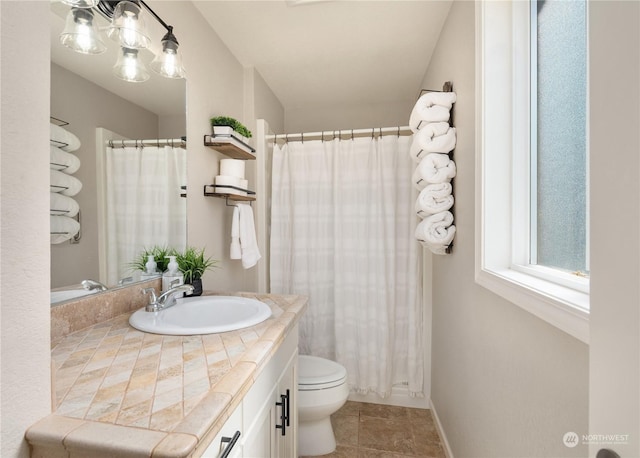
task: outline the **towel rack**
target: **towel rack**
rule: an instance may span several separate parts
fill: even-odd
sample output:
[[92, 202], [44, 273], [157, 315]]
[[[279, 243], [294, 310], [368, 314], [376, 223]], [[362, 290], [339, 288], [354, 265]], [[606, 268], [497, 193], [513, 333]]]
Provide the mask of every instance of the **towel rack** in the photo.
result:
[[[76, 216], [72, 217], [74, 219], [80, 224], [80, 227], [77, 233], [69, 240], [71, 244], [77, 244], [79, 243], [82, 236], [82, 226], [81, 221], [80, 210], [78, 210], [78, 212]], [[67, 235], [70, 233], [68, 232], [61, 232], [51, 231], [50, 234], [55, 235]], [[50, 211], [63, 211], [61, 210], [53, 210], [53, 209]], [[64, 213], [68, 213], [68, 211], [64, 211]], [[59, 215], [57, 216], [61, 216], [63, 215]]]
[[[421, 89], [418, 98], [420, 98], [424, 93], [431, 92], [453, 92], [453, 83], [450, 81], [446, 81], [443, 85], [443, 87], [441, 91], [430, 89]], [[449, 123], [450, 127], [454, 127], [454, 113], [455, 103], [451, 106], [450, 112]], [[451, 254], [454, 242], [453, 241], [446, 247], [445, 251], [447, 254]], [[455, 203], [449, 210], [452, 214], [455, 222]], [[452, 194], [454, 194], [455, 185], [454, 187], [455, 177], [451, 180], [452, 190]], [[456, 148], [448, 153], [452, 160]]]
[[[60, 119], [52, 116], [50, 116], [50, 123], [62, 127], [69, 125], [69, 122]], [[54, 146], [60, 148], [65, 147], [70, 145], [67, 143], [56, 140], [50, 139], [50, 143]], [[65, 166], [62, 168], [66, 168], [69, 166]], [[61, 165], [59, 164], [53, 164], [56, 165]]]

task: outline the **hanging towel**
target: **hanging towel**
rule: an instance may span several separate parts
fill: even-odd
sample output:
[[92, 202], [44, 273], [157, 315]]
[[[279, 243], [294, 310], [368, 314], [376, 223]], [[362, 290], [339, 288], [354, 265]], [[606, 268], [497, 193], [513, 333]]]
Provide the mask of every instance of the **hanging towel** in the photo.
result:
[[423, 127], [425, 123], [434, 122], [445, 122], [449, 120], [451, 106], [456, 100], [456, 92], [427, 92], [420, 97], [414, 106], [410, 116], [409, 126], [414, 133]]
[[434, 153], [430, 153], [422, 159], [416, 168], [413, 174], [412, 179], [415, 187], [420, 191], [427, 185], [448, 182], [456, 176], [456, 167], [454, 162], [449, 158], [447, 154]]
[[79, 205], [73, 198], [65, 196], [57, 192], [50, 192], [50, 211], [51, 215], [58, 215], [72, 217], [76, 216], [79, 210]]
[[434, 214], [448, 210], [454, 205], [454, 198], [452, 194], [452, 185], [448, 182], [444, 182], [445, 183], [431, 184], [427, 185], [420, 193], [416, 201], [415, 208], [416, 214], [421, 218]]
[[451, 127], [445, 122], [428, 123], [413, 136], [413, 141], [410, 150], [410, 155], [416, 163], [428, 153], [448, 153], [454, 149], [456, 144], [456, 132], [455, 128]]
[[236, 204], [239, 212], [239, 227], [241, 254], [242, 264], [245, 269], [248, 269], [256, 265], [261, 256], [258, 248], [255, 230], [253, 213], [251, 205], [246, 204]]
[[80, 167], [80, 159], [74, 154], [66, 152], [55, 146], [51, 145], [50, 148], [50, 169], [61, 171], [67, 174], [74, 174]]
[[58, 244], [68, 240], [75, 236], [80, 231], [80, 225], [78, 221], [66, 216], [60, 216], [50, 215], [50, 235], [52, 244]]
[[81, 147], [81, 143], [77, 136], [62, 127], [52, 123], [50, 123], [50, 139], [53, 143], [54, 146], [58, 147], [64, 151], [69, 152], [75, 151]]
[[446, 254], [446, 249], [451, 243], [455, 235], [456, 228], [453, 224], [453, 217], [452, 213], [448, 211], [444, 211], [427, 217], [420, 222], [416, 228], [415, 235], [416, 239], [420, 241], [422, 245], [428, 248], [435, 254]]
[[232, 221], [231, 234], [230, 255], [230, 259], [241, 259], [242, 257], [240, 242], [240, 228], [239, 230], [240, 222], [239, 223], [240, 215], [240, 211], [238, 206], [234, 206]]
[[82, 183], [77, 178], [55, 170], [50, 170], [50, 188], [51, 192], [57, 192], [70, 197], [75, 196], [82, 188]]

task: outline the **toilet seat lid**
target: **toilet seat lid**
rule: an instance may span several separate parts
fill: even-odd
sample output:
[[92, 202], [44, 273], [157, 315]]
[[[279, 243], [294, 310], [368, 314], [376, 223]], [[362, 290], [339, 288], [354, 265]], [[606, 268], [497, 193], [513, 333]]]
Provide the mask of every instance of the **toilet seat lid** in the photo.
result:
[[347, 373], [346, 369], [341, 365], [333, 361], [318, 357], [307, 355], [300, 355], [298, 360], [299, 364], [298, 369], [298, 385], [300, 390], [315, 390], [335, 387], [341, 385], [346, 381]]

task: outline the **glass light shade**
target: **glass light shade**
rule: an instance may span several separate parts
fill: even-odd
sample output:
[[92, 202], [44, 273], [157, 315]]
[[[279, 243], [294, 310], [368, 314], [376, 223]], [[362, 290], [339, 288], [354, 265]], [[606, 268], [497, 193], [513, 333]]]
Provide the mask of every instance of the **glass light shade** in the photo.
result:
[[185, 73], [182, 64], [181, 56], [178, 51], [178, 43], [170, 28], [170, 31], [163, 37], [162, 42], [163, 50], [154, 59], [150, 65], [152, 70], [165, 77], [176, 79], [184, 78]]
[[150, 40], [145, 25], [144, 16], [139, 5], [130, 1], [126, 0], [118, 3], [114, 11], [111, 25], [107, 28], [107, 34], [109, 38], [117, 42], [123, 47], [131, 49], [140, 49], [148, 47]]
[[60, 42], [65, 46], [77, 52], [85, 54], [99, 54], [106, 51], [106, 47], [99, 37], [98, 31], [93, 22], [94, 13], [90, 10], [82, 8], [72, 8], [68, 14], [66, 20], [65, 27], [60, 36]]
[[62, 4], [63, 3], [75, 8], [92, 8], [98, 5], [99, 1], [100, 0], [62, 0]]
[[114, 75], [123, 80], [130, 82], [143, 82], [149, 79], [150, 75], [143, 63], [143, 62], [138, 59], [138, 50], [136, 49], [122, 48], [122, 52], [113, 68]]

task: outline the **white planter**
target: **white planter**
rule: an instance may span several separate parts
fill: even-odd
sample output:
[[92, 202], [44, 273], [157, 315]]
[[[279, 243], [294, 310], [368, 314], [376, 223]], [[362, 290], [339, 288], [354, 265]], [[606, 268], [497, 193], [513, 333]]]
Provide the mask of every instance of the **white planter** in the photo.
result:
[[230, 137], [231, 136], [244, 143], [248, 144], [249, 139], [243, 136], [237, 132], [233, 130], [231, 126], [212, 126], [212, 133], [213, 137], [220, 136]]

